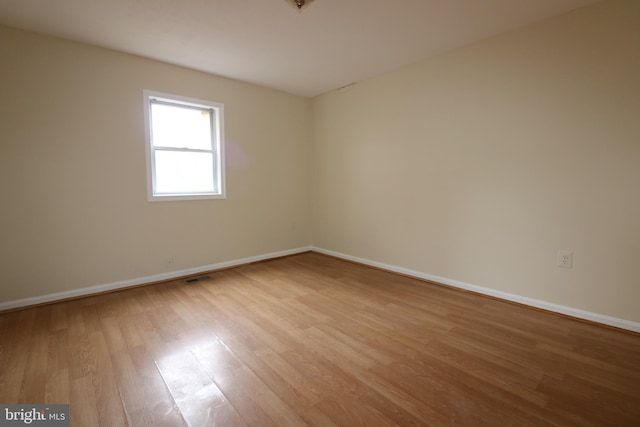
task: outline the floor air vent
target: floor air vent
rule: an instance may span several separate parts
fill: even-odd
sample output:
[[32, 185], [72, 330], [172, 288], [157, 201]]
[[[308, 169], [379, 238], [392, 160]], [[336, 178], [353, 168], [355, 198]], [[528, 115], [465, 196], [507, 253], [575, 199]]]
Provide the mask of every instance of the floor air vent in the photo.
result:
[[184, 281], [185, 284], [191, 284], [199, 281], [204, 280], [210, 279], [210, 276], [201, 276], [197, 277], [194, 277], [186, 279]]

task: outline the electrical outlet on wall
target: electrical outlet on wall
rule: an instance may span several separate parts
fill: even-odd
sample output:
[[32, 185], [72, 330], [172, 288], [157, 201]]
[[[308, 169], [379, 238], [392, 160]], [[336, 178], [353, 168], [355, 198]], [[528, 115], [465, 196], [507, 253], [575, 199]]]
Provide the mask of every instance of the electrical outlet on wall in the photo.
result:
[[572, 268], [573, 264], [573, 253], [570, 251], [558, 251], [557, 256], [557, 266], [563, 268]]
[[173, 269], [175, 261], [176, 260], [172, 257], [167, 257], [165, 260], [165, 267], [170, 270], [171, 269]]

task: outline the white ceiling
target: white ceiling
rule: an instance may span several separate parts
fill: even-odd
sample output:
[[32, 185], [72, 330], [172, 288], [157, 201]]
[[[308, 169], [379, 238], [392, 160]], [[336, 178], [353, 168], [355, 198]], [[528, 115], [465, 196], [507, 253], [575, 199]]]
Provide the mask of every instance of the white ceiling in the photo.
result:
[[314, 96], [418, 61], [431, 56], [592, 3], [598, 0], [314, 0], [299, 12], [288, 0], [0, 0], [0, 23], [10, 26], [123, 51], [304, 96]]

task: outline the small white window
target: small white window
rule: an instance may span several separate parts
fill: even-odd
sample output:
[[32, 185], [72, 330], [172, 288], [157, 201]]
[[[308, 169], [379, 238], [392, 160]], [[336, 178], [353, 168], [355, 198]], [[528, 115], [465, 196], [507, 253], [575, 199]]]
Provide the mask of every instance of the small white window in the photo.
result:
[[149, 201], [168, 200], [183, 200], [225, 198], [224, 170], [223, 104], [144, 90], [144, 95], [148, 186], [148, 197]]

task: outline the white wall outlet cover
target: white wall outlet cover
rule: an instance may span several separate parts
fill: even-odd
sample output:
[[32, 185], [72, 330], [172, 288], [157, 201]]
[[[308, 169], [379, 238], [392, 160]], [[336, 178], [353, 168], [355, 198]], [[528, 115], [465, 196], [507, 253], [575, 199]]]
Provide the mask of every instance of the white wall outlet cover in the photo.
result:
[[573, 264], [573, 253], [570, 251], [558, 251], [557, 256], [557, 266], [563, 268], [572, 268]]

